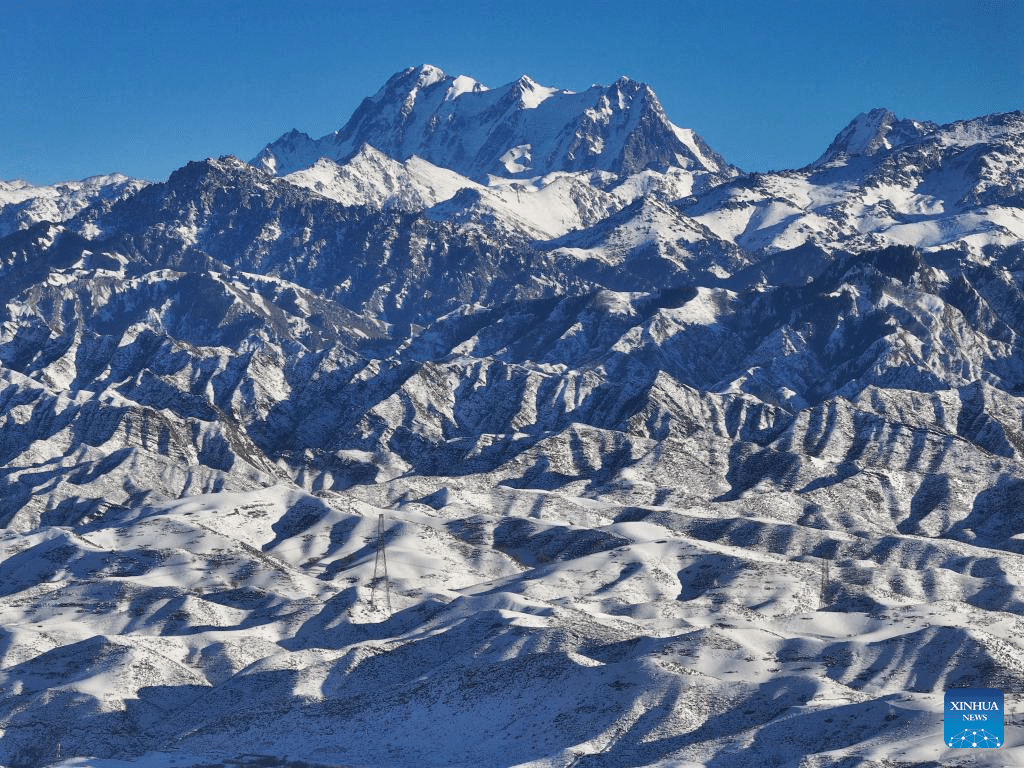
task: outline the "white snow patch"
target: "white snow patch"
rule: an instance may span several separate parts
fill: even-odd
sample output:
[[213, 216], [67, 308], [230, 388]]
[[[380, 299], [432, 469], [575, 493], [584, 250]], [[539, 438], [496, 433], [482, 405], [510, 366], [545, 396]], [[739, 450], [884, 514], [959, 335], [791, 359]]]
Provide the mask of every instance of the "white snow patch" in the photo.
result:
[[500, 157], [500, 161], [509, 173], [519, 173], [528, 170], [532, 167], [531, 144], [523, 144], [510, 149]]
[[716, 161], [705, 154], [697, 143], [695, 137], [695, 132], [691, 129], [681, 128], [675, 125], [670, 122], [669, 124], [674, 134], [690, 151], [700, 162], [707, 171], [716, 172], [722, 171], [720, 167]]
[[560, 92], [560, 89], [549, 87], [539, 85], [527, 76], [524, 75], [519, 82], [522, 87], [521, 104], [527, 109], [534, 109], [553, 95]]
[[452, 100], [466, 93], [481, 92], [489, 89], [471, 77], [460, 75], [454, 78], [445, 96], [445, 100]]
[[714, 325], [718, 320], [720, 311], [719, 306], [725, 300], [730, 300], [736, 297], [734, 293], [723, 289], [698, 287], [696, 296], [681, 307], [662, 311], [678, 322], [693, 325]]

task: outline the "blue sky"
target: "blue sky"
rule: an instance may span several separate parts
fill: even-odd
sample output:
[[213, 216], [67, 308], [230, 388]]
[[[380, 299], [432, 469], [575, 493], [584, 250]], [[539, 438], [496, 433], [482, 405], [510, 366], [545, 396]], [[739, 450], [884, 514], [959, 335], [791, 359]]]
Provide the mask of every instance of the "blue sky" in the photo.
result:
[[526, 73], [542, 84], [577, 90], [625, 75], [652, 85], [674, 123], [694, 129], [731, 162], [749, 171], [797, 167], [813, 160], [854, 115], [880, 105], [902, 116], [941, 122], [1024, 108], [1024, 4], [1008, 0], [791, 0], [561, 1], [334, 0], [244, 0], [0, 0], [0, 48], [4, 63], [4, 93], [0, 103], [0, 178], [46, 183], [117, 171], [158, 181], [189, 160], [231, 153], [250, 160], [263, 145], [294, 127], [317, 137], [341, 127], [364, 96], [373, 94], [393, 72], [425, 62], [497, 87]]

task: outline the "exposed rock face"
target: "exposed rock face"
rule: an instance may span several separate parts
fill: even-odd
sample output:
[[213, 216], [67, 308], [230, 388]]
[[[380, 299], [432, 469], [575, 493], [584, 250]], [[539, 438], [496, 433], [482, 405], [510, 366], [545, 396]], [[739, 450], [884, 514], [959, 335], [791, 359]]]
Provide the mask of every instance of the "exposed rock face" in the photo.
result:
[[[230, 157], [187, 164], [158, 185], [119, 179], [31, 191], [0, 209], [0, 382], [0, 763], [42, 766], [76, 754], [157, 764], [172, 748], [201, 762], [255, 753], [322, 764], [514, 765], [787, 764], [878, 764], [932, 760], [935, 752], [902, 738], [908, 728], [931, 734], [945, 687], [1020, 686], [1024, 475], [1024, 330], [1021, 114], [999, 115], [943, 126], [900, 120], [881, 110], [859, 117], [809, 169], [742, 176], [690, 133], [669, 123], [650, 88], [627, 80], [574, 95], [522, 80], [498, 90], [424, 66], [397, 74], [331, 137], [283, 136], [250, 165]], [[378, 515], [383, 513], [393, 615], [374, 576]], [[27, 199], [52, 201], [24, 215]]]

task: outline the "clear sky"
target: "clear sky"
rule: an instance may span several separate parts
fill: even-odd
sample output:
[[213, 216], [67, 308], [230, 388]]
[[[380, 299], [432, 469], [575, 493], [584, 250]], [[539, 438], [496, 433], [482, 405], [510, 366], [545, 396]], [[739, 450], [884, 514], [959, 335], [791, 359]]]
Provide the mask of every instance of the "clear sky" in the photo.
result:
[[856, 114], [883, 105], [901, 116], [943, 122], [1024, 108], [1024, 3], [1013, 0], [689, 0], [570, 0], [462, 0], [0, 0], [0, 49], [3, 89], [0, 99], [0, 179], [50, 183], [116, 171], [158, 181], [189, 160], [231, 154], [250, 160], [263, 146], [293, 127], [318, 137], [341, 127], [364, 97], [372, 94], [396, 71], [426, 62], [496, 87], [526, 74], [544, 85], [579, 90], [626, 75], [652, 85], [674, 123], [694, 129], [731, 162], [747, 170], [791, 169], [813, 161]]

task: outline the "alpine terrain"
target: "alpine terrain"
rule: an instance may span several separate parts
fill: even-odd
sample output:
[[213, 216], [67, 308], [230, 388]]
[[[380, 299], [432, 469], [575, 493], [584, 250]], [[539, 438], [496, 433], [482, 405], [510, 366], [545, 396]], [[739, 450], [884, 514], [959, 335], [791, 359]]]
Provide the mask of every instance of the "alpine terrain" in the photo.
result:
[[[111, 174], [51, 187], [0, 181], [0, 764], [7, 766], [575, 766], [769, 766], [1024, 765], [1024, 320], [1024, 113], [996, 114], [940, 126], [875, 110], [857, 117], [802, 169], [746, 174], [667, 116], [651, 87], [626, 78], [575, 94], [523, 78], [497, 89], [423, 65], [397, 73], [336, 132], [317, 139], [292, 130], [246, 162], [230, 156], [188, 163], [157, 184]], [[1006, 692], [1006, 743], [995, 750], [953, 749], [943, 743], [943, 693], [953, 687], [996, 687]]]

